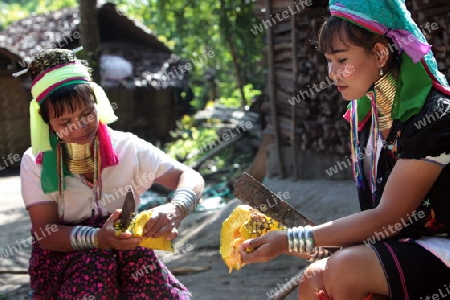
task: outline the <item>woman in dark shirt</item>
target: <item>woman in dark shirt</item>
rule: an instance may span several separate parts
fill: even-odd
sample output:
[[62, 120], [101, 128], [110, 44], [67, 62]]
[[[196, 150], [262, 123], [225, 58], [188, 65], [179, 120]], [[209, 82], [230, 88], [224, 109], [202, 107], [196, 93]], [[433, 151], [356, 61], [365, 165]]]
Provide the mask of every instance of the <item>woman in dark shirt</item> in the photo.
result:
[[350, 122], [354, 174], [362, 212], [314, 227], [291, 228], [286, 231], [275, 231], [243, 243], [241, 254], [244, 263], [269, 261], [280, 254], [289, 254], [307, 258], [315, 254], [319, 246], [342, 246], [343, 248], [325, 259], [317, 261], [308, 267], [300, 282], [299, 295], [300, 299], [321, 299], [348, 300], [369, 298], [373, 295], [387, 296], [391, 299], [428, 299], [450, 295], [450, 240], [446, 237], [450, 230], [450, 110], [450, 91], [445, 77], [438, 71], [435, 59], [421, 31], [412, 19], [402, 0], [330, 0], [331, 16], [323, 25], [319, 34], [319, 49], [323, 51], [328, 62], [329, 75], [345, 99], [350, 101], [345, 118]]

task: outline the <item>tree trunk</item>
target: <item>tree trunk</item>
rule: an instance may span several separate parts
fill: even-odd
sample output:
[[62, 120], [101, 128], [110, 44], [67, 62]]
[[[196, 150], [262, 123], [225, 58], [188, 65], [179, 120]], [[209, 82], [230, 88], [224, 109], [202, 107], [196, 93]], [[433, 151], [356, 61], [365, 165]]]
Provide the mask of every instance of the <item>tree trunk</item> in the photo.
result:
[[241, 109], [244, 110], [246, 105], [247, 105], [246, 99], [244, 91], [244, 85], [242, 77], [241, 67], [239, 63], [238, 55], [234, 46], [232, 38], [230, 35], [227, 35], [227, 40], [231, 54], [232, 54], [233, 63], [236, 75], [239, 91], [240, 89], [241, 99]]
[[84, 50], [86, 60], [88, 61], [90, 66], [92, 69], [92, 77], [94, 81], [100, 84], [101, 81], [100, 74], [99, 57], [100, 41], [98, 23], [98, 17], [97, 0], [80, 0], [79, 8], [80, 10], [80, 33], [81, 35], [80, 40]]
[[241, 109], [243, 110], [247, 104], [244, 91], [244, 85], [242, 76], [242, 72], [239, 60], [238, 54], [234, 45], [231, 28], [231, 25], [228, 18], [227, 11], [225, 5], [225, 0], [220, 0], [220, 15], [221, 13], [220, 22], [223, 29], [222, 31], [226, 40], [226, 43], [228, 47], [232, 57], [234, 69], [236, 74], [236, 78], [238, 86], [241, 96]]

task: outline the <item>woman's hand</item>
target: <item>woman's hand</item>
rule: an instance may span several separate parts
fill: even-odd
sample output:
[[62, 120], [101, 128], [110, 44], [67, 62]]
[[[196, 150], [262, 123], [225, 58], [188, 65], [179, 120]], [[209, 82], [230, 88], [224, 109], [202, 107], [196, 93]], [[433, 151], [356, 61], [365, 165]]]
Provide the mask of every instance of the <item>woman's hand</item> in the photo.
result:
[[98, 233], [98, 239], [99, 245], [101, 249], [107, 249], [111, 248], [117, 250], [131, 250], [136, 248], [142, 240], [142, 238], [132, 237], [131, 233], [127, 232], [121, 232], [118, 236], [114, 228], [114, 222], [119, 219], [122, 211], [120, 208], [111, 214], [103, 226]]
[[180, 223], [183, 218], [181, 210], [171, 203], [166, 203], [168, 204], [161, 205], [152, 209], [152, 214], [150, 220], [149, 218], [145, 226], [143, 236], [148, 237], [154, 238], [158, 238], [163, 236], [167, 236], [167, 239], [170, 240], [174, 239], [178, 234], [178, 228]]
[[[311, 256], [304, 254], [299, 254], [295, 252], [290, 253], [288, 249], [288, 244], [287, 235], [286, 231], [277, 230], [279, 231], [272, 231], [258, 238], [250, 239], [243, 242], [241, 246], [241, 255], [242, 261], [246, 264], [262, 262], [266, 262], [270, 261], [275, 258], [281, 254], [288, 254], [307, 259]], [[254, 250], [251, 252], [247, 252], [247, 250]]]
[[[247, 264], [261, 262], [266, 262], [270, 261], [281, 254], [288, 252], [288, 243], [287, 238], [286, 231], [278, 231], [272, 231], [260, 237], [244, 241], [241, 246], [241, 253], [242, 261]], [[251, 251], [253, 252], [246, 252]]]

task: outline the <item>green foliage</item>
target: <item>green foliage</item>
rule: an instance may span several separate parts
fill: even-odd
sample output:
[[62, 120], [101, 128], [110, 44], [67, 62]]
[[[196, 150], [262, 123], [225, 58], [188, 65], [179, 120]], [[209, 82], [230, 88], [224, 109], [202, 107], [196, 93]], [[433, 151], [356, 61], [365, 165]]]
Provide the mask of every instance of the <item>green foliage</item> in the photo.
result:
[[78, 4], [77, 0], [3, 0], [0, 4], [0, 31], [7, 27], [10, 23], [24, 18], [28, 16], [33, 13], [43, 13], [69, 7], [76, 7]]
[[[223, 97], [222, 96], [219, 100], [219, 104], [222, 105], [229, 107], [235, 108], [239, 108], [241, 104], [240, 96], [241, 98], [240, 91], [237, 89], [232, 92], [232, 96], [227, 98]], [[247, 105], [250, 106], [253, 98], [261, 94], [261, 90], [254, 90], [252, 84], [246, 84], [248, 85], [244, 86], [244, 91], [245, 97], [247, 101]]]
[[0, 3], [0, 30], [2, 30], [8, 25], [12, 22], [22, 19], [28, 16], [28, 12], [24, 11], [20, 5], [16, 4], [6, 4]]
[[[221, 1], [205, 0], [110, 0], [131, 17], [140, 21], [149, 28], [179, 56], [187, 60], [193, 64], [192, 81], [196, 84], [201, 84], [204, 80], [205, 71], [214, 72], [220, 88], [219, 94], [229, 98], [237, 88], [236, 75], [232, 62], [233, 58], [225, 37], [231, 36], [237, 53], [244, 84], [252, 84], [256, 87], [261, 86], [263, 81], [261, 67], [256, 63], [261, 57], [261, 49], [263, 45], [262, 35], [254, 35], [250, 30], [257, 21], [253, 12], [253, 0], [225, 0], [223, 9], [220, 5]], [[214, 57], [201, 60], [202, 63], [198, 63], [203, 56], [204, 51], [214, 53]], [[202, 95], [195, 92], [196, 97]], [[227, 20], [226, 25], [223, 20]]]
[[[181, 120], [177, 122], [177, 128], [171, 133], [173, 141], [165, 145], [164, 152], [171, 156], [188, 165], [191, 165], [198, 161], [206, 155], [208, 151], [213, 149], [211, 145], [217, 146], [219, 139], [217, 132], [218, 128], [215, 124], [221, 121], [215, 120], [208, 120], [206, 123], [196, 124], [194, 118], [185, 115]], [[199, 170], [200, 174], [206, 174], [217, 171], [228, 167], [232, 173], [233, 168], [238, 168], [243, 165], [246, 166], [252, 161], [253, 153], [243, 153], [232, 145], [223, 149], [218, 153], [204, 162]]]
[[196, 85], [192, 86], [192, 88], [194, 95], [197, 95], [191, 103], [191, 104], [195, 109], [196, 111], [202, 109], [201, 105], [202, 103], [201, 99], [208, 96], [206, 96], [207, 92], [203, 87]]
[[216, 129], [212, 126], [197, 126], [194, 122], [196, 120], [189, 116], [184, 116], [181, 120], [177, 121], [177, 129], [170, 133], [174, 141], [166, 145], [165, 150], [166, 153], [173, 157], [181, 160], [188, 164], [192, 163], [201, 156], [202, 149], [210, 143], [218, 139]]

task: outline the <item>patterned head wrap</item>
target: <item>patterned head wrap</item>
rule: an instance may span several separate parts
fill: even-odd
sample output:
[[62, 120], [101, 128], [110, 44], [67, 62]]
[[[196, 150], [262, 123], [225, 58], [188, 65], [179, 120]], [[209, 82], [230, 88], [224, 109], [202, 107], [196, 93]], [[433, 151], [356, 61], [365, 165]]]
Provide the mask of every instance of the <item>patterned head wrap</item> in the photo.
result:
[[[91, 80], [89, 69], [78, 60], [70, 50], [60, 49], [53, 50], [48, 50], [43, 52], [31, 63], [29, 71], [32, 77], [34, 77], [32, 84], [31, 91], [33, 98], [30, 104], [30, 119], [32, 148], [34, 154], [51, 150], [49, 130], [48, 124], [44, 122], [39, 112], [40, 107], [47, 97], [53, 92], [63, 87], [83, 83], [88, 83], [92, 86], [97, 103], [95, 105], [98, 111], [100, 123], [107, 124], [117, 121], [117, 119], [106, 95], [101, 87]], [[50, 65], [54, 65], [51, 67], [45, 67]], [[36, 77], [37, 71], [39, 73]]]
[[40, 110], [41, 106], [52, 93], [63, 87], [80, 84], [90, 84], [93, 90], [96, 101], [95, 106], [98, 112], [100, 125], [97, 134], [99, 140], [100, 152], [102, 159], [102, 168], [114, 165], [118, 163], [118, 158], [113, 148], [105, 125], [114, 122], [117, 118], [104, 91], [101, 87], [91, 80], [89, 68], [76, 58], [73, 51], [62, 49], [43, 50], [35, 57], [28, 70], [33, 80], [32, 82], [31, 93], [33, 98], [30, 104], [30, 125], [32, 150], [33, 154], [38, 154], [37, 158], [37, 162], [43, 165], [41, 176], [41, 184], [45, 193], [57, 191], [57, 186], [58, 178], [55, 171], [56, 165], [56, 146], [58, 142], [56, 135], [50, 132], [49, 125], [45, 122], [40, 114]]
[[[371, 32], [387, 36], [393, 41], [400, 53], [400, 69], [398, 90], [396, 98], [402, 101], [394, 101], [392, 117], [404, 121], [416, 113], [421, 109], [432, 86], [446, 93], [450, 93], [447, 82], [444, 75], [438, 71], [437, 63], [423, 34], [411, 17], [410, 13], [407, 9], [404, 0], [330, 0], [329, 5], [331, 15], [351, 22]], [[370, 101], [366, 96], [358, 100], [358, 120], [364, 120], [371, 109]]]

